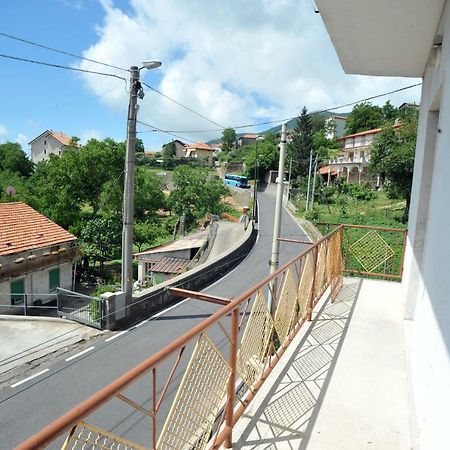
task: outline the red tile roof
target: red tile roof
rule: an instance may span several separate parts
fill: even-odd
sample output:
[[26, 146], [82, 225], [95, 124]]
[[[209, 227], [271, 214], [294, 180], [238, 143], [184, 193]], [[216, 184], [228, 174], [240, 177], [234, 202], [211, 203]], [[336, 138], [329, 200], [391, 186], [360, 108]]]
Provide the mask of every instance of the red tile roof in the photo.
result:
[[200, 143], [191, 144], [186, 147], [187, 150], [192, 149], [199, 149], [203, 150], [214, 151], [214, 150], [210, 145], [203, 143], [200, 142]]
[[62, 243], [74, 241], [76, 237], [64, 229], [23, 202], [14, 202], [12, 203], [0, 203], [0, 256], [4, 256], [38, 248], [43, 248]]
[[[347, 139], [345, 138], [350, 138], [360, 136], [374, 134], [376, 134], [382, 131], [383, 128], [378, 128], [370, 130], [369, 130], [344, 136], [341, 137], [336, 140], [339, 141]], [[400, 124], [396, 124], [398, 125], [393, 125], [393, 128], [398, 128], [402, 125]]]
[[[61, 132], [57, 132], [52, 130], [46, 130], [34, 139], [28, 143], [30, 144], [40, 138], [41, 136], [46, 135], [46, 137], [51, 136], [55, 138], [57, 140], [62, 144], [67, 146], [68, 145], [69, 145], [72, 138], [68, 136]], [[79, 147], [78, 143], [74, 146]]]
[[242, 138], [255, 139], [259, 136], [255, 134], [250, 134], [250, 133], [248, 134], [244, 134], [242, 137]]

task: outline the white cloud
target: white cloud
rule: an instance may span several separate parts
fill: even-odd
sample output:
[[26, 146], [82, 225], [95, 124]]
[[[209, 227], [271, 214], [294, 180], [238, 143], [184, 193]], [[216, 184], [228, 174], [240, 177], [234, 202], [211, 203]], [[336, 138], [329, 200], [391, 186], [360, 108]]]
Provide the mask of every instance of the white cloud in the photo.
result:
[[6, 127], [2, 124], [0, 124], [0, 137], [2, 137], [8, 135], [8, 131]]
[[[127, 14], [115, 6], [112, 0], [101, 0], [105, 13], [104, 22], [97, 27], [98, 41], [84, 52], [84, 56], [128, 68], [146, 59], [161, 59], [164, 66], [149, 73], [141, 71], [143, 80], [156, 87], [165, 94], [178, 100], [220, 124], [229, 126], [296, 116], [305, 104], [309, 110], [321, 109], [353, 101], [413, 83], [412, 79], [394, 79], [344, 75], [320, 17], [314, 13], [309, 3], [295, 0], [244, 2], [237, 0], [184, 1], [178, 0], [130, 0], [131, 13]], [[146, 97], [140, 104], [139, 119], [166, 130], [208, 129], [217, 127], [148, 90]], [[126, 108], [127, 96], [122, 81], [110, 78], [101, 80], [96, 76], [84, 75], [88, 87], [110, 107], [122, 111]], [[394, 103], [419, 99], [419, 89], [404, 92], [394, 97]], [[221, 133], [189, 135], [193, 140], [207, 140]], [[99, 68], [84, 60], [79, 66], [89, 69]], [[384, 103], [388, 98], [383, 98], [374, 103]], [[124, 76], [124, 72], [116, 71], [119, 75]]]
[[79, 134], [81, 144], [85, 144], [88, 140], [93, 139], [101, 140], [103, 137], [102, 133], [99, 130], [95, 129], [87, 129], [89, 130], [84, 130]]
[[16, 138], [15, 141], [21, 145], [23, 149], [26, 149], [27, 145], [30, 140], [25, 134], [21, 133], [19, 133]]

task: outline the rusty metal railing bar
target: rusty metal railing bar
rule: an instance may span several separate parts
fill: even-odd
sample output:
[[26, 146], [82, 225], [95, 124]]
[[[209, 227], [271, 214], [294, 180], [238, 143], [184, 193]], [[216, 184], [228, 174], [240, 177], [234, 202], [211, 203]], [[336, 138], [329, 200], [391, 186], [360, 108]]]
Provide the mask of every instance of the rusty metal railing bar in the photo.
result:
[[[379, 226], [365, 225], [345, 224], [329, 223], [321, 222], [317, 222], [316, 225], [326, 226], [326, 225], [339, 227], [350, 228], [354, 228], [369, 229], [382, 231], [399, 232], [407, 232], [407, 229], [403, 228], [396, 228]], [[330, 233], [326, 234], [329, 235]], [[336, 230], [331, 230], [334, 231]]]
[[346, 269], [344, 268], [343, 272], [345, 273], [359, 275], [363, 275], [373, 277], [382, 277], [392, 279], [399, 280], [403, 279], [401, 275], [392, 274], [388, 274], [379, 272], [371, 272], [354, 270], [350, 269]]
[[43, 447], [51, 442], [72, 426], [95, 411], [131, 384], [146, 374], [149, 370], [153, 369], [181, 347], [216, 323], [220, 318], [235, 310], [237, 306], [250, 297], [262, 287], [268, 284], [292, 264], [314, 249], [317, 249], [320, 244], [328, 239], [336, 230], [333, 230], [310, 247], [302, 252], [242, 294], [185, 333], [145, 360], [67, 412], [17, 446], [15, 450], [30, 450]]

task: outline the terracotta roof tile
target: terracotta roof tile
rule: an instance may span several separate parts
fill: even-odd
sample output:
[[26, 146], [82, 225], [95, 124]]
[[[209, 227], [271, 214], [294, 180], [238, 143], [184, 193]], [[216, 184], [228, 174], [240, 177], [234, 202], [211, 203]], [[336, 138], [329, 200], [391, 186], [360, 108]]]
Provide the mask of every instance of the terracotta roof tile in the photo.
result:
[[[375, 129], [369, 130], [356, 133], [348, 135], [343, 136], [337, 139], [337, 141], [341, 141], [347, 139], [345, 138], [350, 138], [360, 136], [374, 134], [376, 134], [382, 131], [384, 129], [382, 128], [377, 128]], [[400, 124], [395, 124], [397, 125], [393, 125], [393, 128], [398, 128], [402, 125]]]
[[163, 257], [153, 266], [149, 269], [153, 272], [168, 273], [177, 274], [182, 272], [186, 268], [189, 263], [189, 260], [180, 258], [172, 257]]
[[200, 142], [200, 143], [191, 144], [186, 147], [188, 149], [200, 149], [205, 150], [214, 151], [214, 150], [210, 145], [203, 143]]
[[15, 202], [11, 203], [0, 203], [0, 256], [4, 256], [38, 248], [42, 248], [76, 240], [76, 237], [64, 229], [23, 202]]

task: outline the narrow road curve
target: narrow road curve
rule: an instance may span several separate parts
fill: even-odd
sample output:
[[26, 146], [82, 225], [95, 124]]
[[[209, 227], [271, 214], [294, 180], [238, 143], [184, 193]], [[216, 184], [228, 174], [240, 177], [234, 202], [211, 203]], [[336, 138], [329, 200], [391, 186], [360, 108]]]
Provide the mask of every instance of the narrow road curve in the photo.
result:
[[[12, 448], [19, 443], [163, 347], [217, 310], [218, 306], [190, 299], [186, 299], [173, 307], [129, 329], [108, 338], [100, 338], [91, 342], [88, 349], [63, 361], [43, 363], [38, 376], [10, 388], [3, 389], [0, 395], [0, 435], [3, 448]], [[237, 296], [269, 274], [269, 260], [271, 255], [275, 197], [265, 193], [259, 193], [259, 237], [253, 249], [238, 267], [203, 292], [229, 298]], [[149, 435], [149, 420], [134, 411], [121, 402], [115, 400], [94, 414], [91, 420], [112, 432], [144, 444]], [[287, 211], [283, 210], [281, 236], [304, 240], [308, 238]], [[133, 398], [146, 401], [150, 400], [150, 377], [144, 377], [126, 392]], [[300, 244], [280, 244], [280, 265], [298, 255], [304, 247]], [[175, 381], [171, 386], [162, 413], [168, 406], [177, 386]], [[164, 372], [168, 372], [169, 367], [161, 370], [160, 383], [164, 384]], [[219, 340], [224, 336], [212, 335], [212, 339]]]

